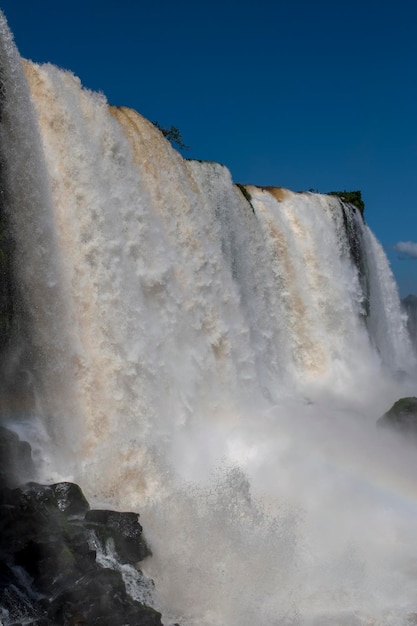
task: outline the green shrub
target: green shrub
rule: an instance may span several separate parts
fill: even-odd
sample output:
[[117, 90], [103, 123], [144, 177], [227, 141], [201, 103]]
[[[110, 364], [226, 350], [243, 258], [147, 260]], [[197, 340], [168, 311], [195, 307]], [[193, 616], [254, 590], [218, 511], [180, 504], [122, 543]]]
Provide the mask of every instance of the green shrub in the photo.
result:
[[182, 150], [188, 150], [189, 146], [186, 145], [183, 140], [180, 132], [178, 128], [174, 126], [167, 128], [162, 127], [157, 121], [153, 121], [154, 126], [170, 141], [173, 147], [176, 147]]

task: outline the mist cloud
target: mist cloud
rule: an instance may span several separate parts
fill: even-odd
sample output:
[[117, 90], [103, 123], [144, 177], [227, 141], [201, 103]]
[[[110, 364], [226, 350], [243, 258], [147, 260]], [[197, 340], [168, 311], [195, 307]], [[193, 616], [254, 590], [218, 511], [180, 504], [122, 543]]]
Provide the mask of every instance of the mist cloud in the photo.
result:
[[417, 260], [417, 242], [406, 241], [408, 242], [399, 242], [394, 245], [394, 249], [399, 253], [399, 258], [406, 259], [404, 258]]

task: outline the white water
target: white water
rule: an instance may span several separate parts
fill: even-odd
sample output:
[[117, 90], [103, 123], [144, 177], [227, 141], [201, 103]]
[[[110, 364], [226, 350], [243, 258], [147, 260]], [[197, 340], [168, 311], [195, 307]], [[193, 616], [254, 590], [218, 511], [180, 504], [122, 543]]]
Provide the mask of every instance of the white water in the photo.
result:
[[416, 449], [374, 428], [376, 419], [400, 396], [416, 394], [416, 367], [393, 279], [382, 249], [351, 207], [345, 207], [348, 222], [356, 225], [369, 284], [369, 302], [350, 252], [341, 205], [338, 198], [247, 186], [251, 205], [219, 164], [183, 161], [151, 124], [130, 109], [109, 108], [103, 96], [83, 90], [77, 78], [54, 67], [24, 63], [27, 88], [19, 59], [4, 23], [1, 56], [4, 99], [1, 128], [2, 153], [7, 155], [8, 205], [16, 235], [18, 277], [24, 303], [25, 335], [16, 340], [10, 359], [10, 375], [24, 367], [31, 377], [33, 393], [19, 403], [19, 421], [43, 424], [49, 438], [43, 468], [44, 477], [73, 476], [93, 502], [139, 511], [154, 555], [144, 566], [156, 585], [155, 605], [163, 612], [165, 624], [176, 620], [184, 626], [359, 625], [398, 626], [417, 610]]

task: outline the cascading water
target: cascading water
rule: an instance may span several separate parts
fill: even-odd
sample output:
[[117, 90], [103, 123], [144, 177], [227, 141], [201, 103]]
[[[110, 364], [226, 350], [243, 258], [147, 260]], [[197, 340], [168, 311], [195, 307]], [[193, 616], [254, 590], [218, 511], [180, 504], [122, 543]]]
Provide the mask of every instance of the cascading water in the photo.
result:
[[[2, 17], [1, 69], [2, 89], [1, 144], [5, 210], [14, 235], [16, 280], [21, 312], [2, 366], [10, 379], [4, 411], [24, 429], [44, 428], [43, 477], [73, 475], [93, 502], [138, 510], [154, 554], [145, 567], [156, 583], [155, 605], [163, 612], [165, 622], [180, 621], [182, 626], [406, 624], [416, 610], [417, 540], [415, 536], [417, 456], [412, 446], [375, 429], [375, 421], [399, 396], [416, 394], [416, 365], [394, 281], [382, 250], [354, 207], [334, 197], [269, 188], [235, 186], [223, 165], [182, 160], [154, 126], [130, 109], [108, 106], [103, 96], [84, 90], [76, 77], [53, 66], [21, 62]], [[27, 373], [29, 391], [19, 406], [9, 392], [23, 370]]]

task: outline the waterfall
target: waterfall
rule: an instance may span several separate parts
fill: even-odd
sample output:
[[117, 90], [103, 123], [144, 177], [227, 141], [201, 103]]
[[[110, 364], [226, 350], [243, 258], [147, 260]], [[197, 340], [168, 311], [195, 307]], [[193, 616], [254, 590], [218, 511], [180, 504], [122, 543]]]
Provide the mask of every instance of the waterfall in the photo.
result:
[[0, 23], [2, 207], [13, 239], [13, 273], [18, 304], [10, 338], [2, 358], [4, 415], [37, 438], [44, 481], [57, 475], [74, 477], [94, 503], [139, 510], [153, 554], [145, 570], [156, 581], [155, 604], [168, 624], [172, 620], [187, 626], [368, 624], [399, 625], [415, 610], [415, 532], [417, 459], [411, 446], [375, 429], [375, 421], [399, 396], [416, 394], [416, 362], [394, 280], [383, 251], [356, 208], [333, 196], [234, 184], [226, 166], [182, 159], [155, 126], [131, 109], [109, 106], [104, 96], [86, 90], [71, 72], [19, 59], [3, 16]]

